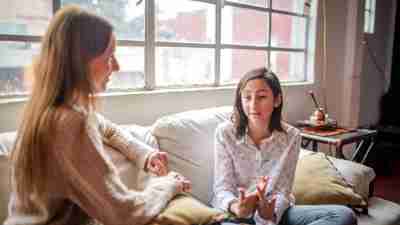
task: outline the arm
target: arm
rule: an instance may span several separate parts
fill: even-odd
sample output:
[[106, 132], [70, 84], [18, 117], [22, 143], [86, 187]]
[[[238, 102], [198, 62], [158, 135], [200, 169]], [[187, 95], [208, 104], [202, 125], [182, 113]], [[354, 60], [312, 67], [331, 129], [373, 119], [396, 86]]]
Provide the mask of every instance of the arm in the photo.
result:
[[[229, 146], [229, 139], [229, 135], [224, 134], [224, 130], [223, 127], [219, 127], [216, 132], [215, 163], [215, 182], [216, 206], [226, 211], [229, 211], [240, 218], [247, 218], [253, 215], [258, 200], [256, 192], [246, 193], [246, 190], [242, 188], [238, 188], [236, 175], [234, 168], [233, 156], [231, 152], [230, 148], [235, 148], [235, 146]], [[238, 197], [234, 195], [237, 193]]]
[[60, 179], [64, 179], [63, 193], [66, 193], [66, 197], [75, 203], [89, 215], [104, 224], [144, 224], [148, 222], [164, 208], [169, 200], [177, 194], [180, 190], [180, 184], [170, 175], [164, 177], [156, 178], [149, 184], [145, 190], [141, 192], [130, 190], [122, 183], [119, 177], [101, 154], [102, 149], [97, 149], [87, 131], [85, 120], [77, 116], [70, 115], [56, 128], [54, 145], [50, 154], [52, 164], [51, 169], [57, 170], [60, 175]]
[[[255, 219], [258, 224], [268, 224], [267, 220], [268, 221], [274, 224], [278, 224], [282, 216], [288, 207], [294, 204], [294, 200], [291, 195], [298, 158], [300, 150], [300, 136], [297, 130], [294, 135], [289, 139], [289, 144], [285, 151], [280, 159], [280, 167], [277, 172], [274, 178], [275, 182], [271, 182], [273, 193], [275, 197], [275, 204], [274, 215], [272, 219], [266, 220], [262, 217], [258, 211], [256, 212]], [[265, 198], [270, 199], [271, 195]]]
[[121, 152], [122, 154], [130, 160], [136, 162], [137, 167], [142, 169], [146, 169], [145, 165], [151, 153], [158, 151], [142, 141], [130, 135], [116, 125], [99, 114], [96, 114], [100, 125], [100, 131], [104, 142], [109, 145]]
[[229, 207], [231, 203], [238, 198], [234, 194], [237, 188], [236, 179], [234, 175], [233, 160], [227, 151], [226, 146], [225, 139], [223, 134], [223, 130], [220, 125], [216, 130], [215, 138], [214, 159], [214, 191], [215, 197], [214, 202], [214, 206], [223, 210], [229, 211]]

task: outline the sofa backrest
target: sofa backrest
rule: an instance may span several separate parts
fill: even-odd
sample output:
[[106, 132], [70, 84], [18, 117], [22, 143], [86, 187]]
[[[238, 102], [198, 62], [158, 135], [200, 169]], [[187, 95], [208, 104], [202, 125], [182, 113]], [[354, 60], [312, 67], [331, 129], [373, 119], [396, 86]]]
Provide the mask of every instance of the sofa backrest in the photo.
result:
[[218, 124], [230, 118], [232, 110], [232, 106], [225, 106], [198, 110], [193, 110], [162, 117], [156, 121], [152, 127], [152, 134], [156, 137], [159, 146], [161, 150], [168, 152], [170, 169], [174, 170], [182, 174], [191, 180], [193, 188], [192, 192], [194, 196], [201, 200], [202, 202], [209, 203], [212, 197], [213, 190], [212, 186], [213, 182], [214, 158], [214, 136], [215, 130]]

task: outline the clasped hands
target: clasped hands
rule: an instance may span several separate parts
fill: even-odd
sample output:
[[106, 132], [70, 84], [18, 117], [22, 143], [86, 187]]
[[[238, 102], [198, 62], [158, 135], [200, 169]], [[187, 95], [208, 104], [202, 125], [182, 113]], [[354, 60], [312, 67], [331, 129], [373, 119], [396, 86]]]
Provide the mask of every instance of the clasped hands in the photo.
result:
[[179, 192], [190, 192], [191, 190], [191, 182], [186, 178], [180, 174], [175, 172], [170, 172], [168, 166], [168, 159], [167, 154], [166, 152], [158, 151], [154, 151], [154, 152], [150, 154], [145, 164], [145, 170], [150, 172], [157, 176], [170, 176], [177, 181]]
[[232, 203], [231, 203], [229, 207], [230, 211], [240, 218], [246, 218], [253, 214], [257, 210], [259, 214], [263, 219], [270, 220], [276, 222], [275, 213], [274, 213], [276, 201], [276, 196], [272, 196], [269, 200], [265, 195], [265, 192], [270, 178], [266, 176], [261, 177], [256, 186], [256, 190], [250, 193], [246, 193], [245, 189], [241, 188], [238, 189], [239, 193], [239, 198]]

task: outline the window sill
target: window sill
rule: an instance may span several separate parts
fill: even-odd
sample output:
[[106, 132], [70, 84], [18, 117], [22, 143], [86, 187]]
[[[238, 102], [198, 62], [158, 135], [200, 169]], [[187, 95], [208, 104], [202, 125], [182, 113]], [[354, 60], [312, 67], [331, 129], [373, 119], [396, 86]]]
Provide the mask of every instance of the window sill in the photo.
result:
[[[148, 90], [139, 90], [117, 91], [113, 91], [105, 93], [99, 94], [100, 98], [110, 98], [124, 96], [137, 96], [142, 95], [140, 96], [162, 95], [175, 94], [193, 92], [227, 91], [234, 91], [236, 87], [236, 84], [230, 85], [215, 87], [204, 87], [182, 88], [176, 88]], [[28, 100], [28, 97], [24, 95], [20, 95], [18, 96], [13, 96], [7, 97], [9, 96], [0, 97], [0, 104], [9, 104], [25, 102]], [[284, 89], [299, 86], [308, 86], [316, 84], [311, 81], [306, 81], [304, 82], [297, 82], [283, 83], [282, 86]]]

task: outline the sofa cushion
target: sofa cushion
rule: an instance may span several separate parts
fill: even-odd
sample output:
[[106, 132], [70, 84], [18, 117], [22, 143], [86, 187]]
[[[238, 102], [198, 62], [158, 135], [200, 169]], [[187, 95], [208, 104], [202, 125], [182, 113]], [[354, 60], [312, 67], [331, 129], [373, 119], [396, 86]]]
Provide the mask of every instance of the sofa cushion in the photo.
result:
[[201, 202], [190, 196], [186, 195], [179, 195], [174, 198], [162, 212], [157, 216], [153, 220], [149, 225], [181, 225], [204, 224], [208, 224], [214, 221], [218, 215], [223, 213], [213, 208], [207, 206]]
[[[360, 195], [367, 200], [370, 195], [370, 183], [375, 179], [376, 175], [373, 168], [366, 166], [362, 164], [353, 162], [348, 160], [340, 159], [328, 156], [328, 158], [338, 170], [343, 178], [353, 187], [354, 192]], [[307, 150], [301, 150], [299, 158], [302, 158], [307, 155], [313, 154], [314, 152]]]
[[315, 153], [304, 156], [300, 159], [297, 166], [294, 183], [293, 192], [296, 198], [296, 204], [340, 204], [366, 208], [367, 206], [367, 199], [356, 193], [352, 185], [350, 185], [325, 154], [321, 153]]
[[233, 107], [227, 106], [225, 107], [219, 107], [188, 111], [159, 118], [154, 124], [152, 128], [152, 134], [156, 137], [161, 150], [168, 152], [169, 156], [169, 162], [170, 168], [182, 174], [191, 180], [193, 188], [193, 195], [202, 201], [207, 203], [211, 200], [213, 191], [212, 186], [213, 181], [214, 153], [214, 132], [218, 124], [229, 119]]
[[377, 197], [373, 197], [369, 199], [368, 214], [363, 214], [359, 215], [358, 220], [359, 225], [400, 225], [400, 205], [390, 201]]

